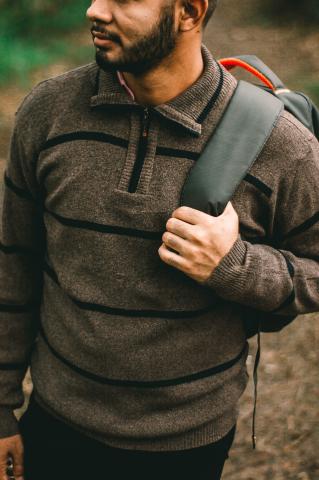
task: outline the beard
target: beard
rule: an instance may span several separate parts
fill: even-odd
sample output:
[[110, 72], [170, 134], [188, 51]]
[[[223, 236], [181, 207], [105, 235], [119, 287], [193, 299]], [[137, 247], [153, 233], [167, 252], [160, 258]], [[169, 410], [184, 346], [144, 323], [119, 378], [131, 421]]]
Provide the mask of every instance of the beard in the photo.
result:
[[[100, 68], [106, 71], [114, 71], [119, 70], [125, 72], [129, 72], [137, 75], [142, 74], [159, 65], [164, 58], [168, 57], [175, 48], [178, 35], [174, 28], [174, 4], [166, 5], [162, 10], [159, 21], [155, 25], [148, 33], [141, 37], [131, 46], [126, 48], [122, 46], [123, 52], [121, 56], [118, 60], [109, 61], [105, 54], [106, 50], [102, 48], [98, 48], [96, 52], [96, 62]], [[111, 39], [121, 45], [122, 45], [121, 39], [114, 34]]]

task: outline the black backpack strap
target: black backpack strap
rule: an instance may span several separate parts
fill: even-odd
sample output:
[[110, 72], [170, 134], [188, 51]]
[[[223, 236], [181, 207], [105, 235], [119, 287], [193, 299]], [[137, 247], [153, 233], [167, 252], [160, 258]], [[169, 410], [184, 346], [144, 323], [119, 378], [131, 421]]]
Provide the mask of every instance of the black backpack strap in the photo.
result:
[[244, 81], [240, 81], [230, 101], [222, 118], [199, 158], [191, 169], [183, 187], [180, 204], [191, 207], [212, 215], [217, 216], [221, 214], [249, 169], [261, 152], [275, 125], [283, 108], [282, 102], [272, 95], [255, 86]]

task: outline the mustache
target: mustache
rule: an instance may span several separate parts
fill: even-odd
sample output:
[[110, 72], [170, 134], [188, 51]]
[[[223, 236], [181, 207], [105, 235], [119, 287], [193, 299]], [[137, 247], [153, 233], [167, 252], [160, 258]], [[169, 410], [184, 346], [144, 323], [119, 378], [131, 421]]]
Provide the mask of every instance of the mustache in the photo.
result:
[[100, 26], [96, 24], [92, 24], [94, 25], [90, 28], [92, 36], [94, 36], [94, 32], [99, 33], [105, 37], [105, 39], [113, 41], [117, 43], [121, 44], [121, 40], [119, 36], [114, 33], [110, 32], [109, 32]]

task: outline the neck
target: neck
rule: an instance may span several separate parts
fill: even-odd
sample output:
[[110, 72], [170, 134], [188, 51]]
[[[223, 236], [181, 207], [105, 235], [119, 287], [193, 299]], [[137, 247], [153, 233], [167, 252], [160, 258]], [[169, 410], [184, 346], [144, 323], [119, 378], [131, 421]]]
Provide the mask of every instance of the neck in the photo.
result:
[[122, 73], [127, 84], [134, 94], [136, 102], [142, 105], [148, 106], [149, 105], [156, 106], [168, 102], [179, 95], [197, 81], [203, 72], [204, 66], [201, 50], [201, 42], [193, 42], [193, 45], [178, 45], [171, 56], [163, 61], [159, 66], [141, 75], [136, 75], [126, 72]]

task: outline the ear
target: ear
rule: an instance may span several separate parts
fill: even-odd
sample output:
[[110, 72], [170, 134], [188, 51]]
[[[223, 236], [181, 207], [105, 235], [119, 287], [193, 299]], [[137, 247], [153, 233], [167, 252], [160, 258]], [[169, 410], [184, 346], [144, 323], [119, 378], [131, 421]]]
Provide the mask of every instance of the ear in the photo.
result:
[[203, 22], [208, 8], [208, 0], [182, 0], [182, 9], [180, 19], [180, 26], [179, 24], [180, 31], [188, 31], [200, 26]]

